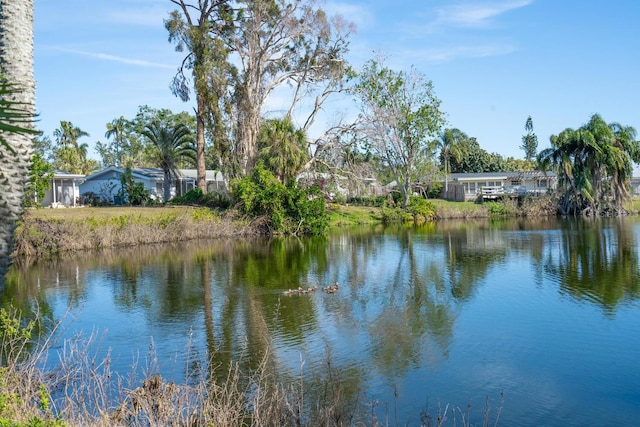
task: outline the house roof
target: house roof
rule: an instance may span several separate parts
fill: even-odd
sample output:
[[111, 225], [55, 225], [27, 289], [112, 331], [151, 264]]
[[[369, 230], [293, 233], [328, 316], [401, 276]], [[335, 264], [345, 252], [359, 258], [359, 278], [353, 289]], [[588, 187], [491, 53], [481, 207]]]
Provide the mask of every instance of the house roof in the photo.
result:
[[[164, 178], [164, 174], [161, 168], [131, 168], [132, 174], [135, 177], [147, 179], [154, 181], [162, 181]], [[119, 174], [123, 174], [126, 168], [111, 166], [94, 173], [86, 177], [87, 181], [98, 179], [102, 176], [108, 173], [115, 172]], [[220, 171], [206, 170], [206, 181], [225, 181]], [[194, 169], [180, 169], [179, 173], [181, 177], [189, 179], [197, 179], [197, 171]]]
[[81, 180], [85, 178], [85, 175], [81, 174], [73, 174], [65, 171], [59, 170], [54, 170], [53, 173], [53, 179], [66, 179]]
[[[220, 171], [210, 170], [206, 170], [206, 181], [224, 181], [224, 177]], [[197, 169], [179, 169], [180, 176], [183, 178], [193, 179], [197, 179]]]
[[483, 179], [495, 179], [493, 180], [519, 178], [525, 179], [546, 178], [555, 178], [556, 176], [554, 172], [532, 171], [525, 172], [497, 172], [475, 173], [451, 173], [451, 180], [458, 181], [467, 181]]

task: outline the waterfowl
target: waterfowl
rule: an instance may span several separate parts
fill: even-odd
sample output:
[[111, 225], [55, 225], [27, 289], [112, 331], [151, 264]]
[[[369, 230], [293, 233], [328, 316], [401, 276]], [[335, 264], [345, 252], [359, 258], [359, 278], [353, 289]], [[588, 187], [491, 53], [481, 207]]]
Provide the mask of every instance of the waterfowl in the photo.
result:
[[339, 283], [337, 282], [333, 285], [327, 286], [322, 289], [325, 291], [325, 292], [333, 294], [333, 293], [337, 293], [339, 289]]

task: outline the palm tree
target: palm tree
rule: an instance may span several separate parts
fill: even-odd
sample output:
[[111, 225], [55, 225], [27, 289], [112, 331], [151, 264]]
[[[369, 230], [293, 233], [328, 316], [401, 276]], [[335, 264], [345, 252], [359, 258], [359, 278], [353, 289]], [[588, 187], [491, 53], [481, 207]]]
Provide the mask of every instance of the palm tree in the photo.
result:
[[13, 95], [22, 92], [17, 86], [8, 82], [4, 76], [0, 75], [0, 144], [9, 152], [14, 155], [17, 154], [10, 142], [6, 139], [7, 134], [39, 135], [39, 132], [33, 128], [34, 116], [24, 104], [12, 100]]
[[142, 133], [155, 146], [156, 150], [153, 156], [155, 162], [163, 171], [164, 176], [163, 185], [163, 193], [164, 203], [170, 199], [170, 190], [171, 178], [178, 178], [178, 166], [181, 161], [196, 162], [196, 150], [193, 137], [188, 127], [183, 124], [178, 124], [174, 127], [155, 121], [145, 126], [146, 127]]
[[463, 152], [461, 143], [469, 137], [466, 134], [457, 128], [446, 128], [437, 142], [437, 146], [441, 151], [445, 176], [445, 196], [448, 192], [448, 183], [451, 167], [450, 162], [451, 156], [458, 161], [462, 158]]
[[25, 184], [28, 179], [34, 134], [27, 129], [32, 129], [32, 119], [35, 115], [35, 85], [33, 61], [33, 15], [34, 7], [33, 0], [0, 0], [0, 68], [4, 76], [11, 85], [3, 87], [0, 95], [4, 109], [0, 113], [0, 133], [2, 142], [0, 146], [0, 283], [9, 264], [12, 250], [14, 230], [22, 211]]
[[73, 125], [70, 121], [60, 121], [60, 128], [54, 130], [53, 135], [57, 142], [61, 147], [77, 147], [79, 138], [86, 136], [90, 136], [89, 134], [78, 127]]
[[567, 129], [556, 136], [551, 137], [552, 147], [544, 150], [537, 156], [543, 168], [555, 167], [558, 176], [560, 188], [563, 189], [559, 209], [562, 214], [589, 214], [598, 215], [608, 210], [618, 213], [622, 211], [622, 205], [628, 196], [629, 183], [632, 173], [632, 162], [640, 161], [640, 142], [635, 141], [636, 131], [631, 127], [624, 127], [616, 123], [608, 124], [597, 114], [592, 116], [589, 122], [577, 130]]
[[259, 157], [264, 163], [267, 168], [273, 172], [280, 182], [285, 183], [295, 178], [310, 157], [306, 147], [306, 137], [303, 131], [295, 128], [290, 118], [287, 117], [282, 119], [272, 119], [265, 122], [262, 127], [259, 140]]
[[125, 141], [125, 133], [126, 129], [127, 121], [123, 116], [118, 117], [120, 118], [115, 119], [111, 122], [106, 125], [108, 131], [104, 134], [106, 139], [113, 138], [113, 140], [115, 151], [115, 166], [120, 166], [122, 162], [122, 155], [121, 151], [124, 145]]

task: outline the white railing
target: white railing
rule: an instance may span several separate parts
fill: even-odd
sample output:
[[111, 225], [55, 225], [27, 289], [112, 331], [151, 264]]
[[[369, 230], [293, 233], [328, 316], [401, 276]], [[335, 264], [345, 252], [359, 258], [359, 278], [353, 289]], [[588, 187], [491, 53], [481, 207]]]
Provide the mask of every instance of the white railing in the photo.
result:
[[501, 186], [482, 186], [481, 191], [482, 197], [486, 199], [498, 198], [502, 197], [505, 193], [504, 188]]

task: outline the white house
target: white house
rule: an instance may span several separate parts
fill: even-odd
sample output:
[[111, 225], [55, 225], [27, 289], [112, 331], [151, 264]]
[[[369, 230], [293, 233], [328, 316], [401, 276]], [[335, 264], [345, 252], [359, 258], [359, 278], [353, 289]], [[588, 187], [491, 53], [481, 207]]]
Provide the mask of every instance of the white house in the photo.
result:
[[69, 207], [77, 205], [80, 194], [80, 185], [84, 180], [85, 176], [81, 174], [73, 174], [62, 171], [56, 170], [51, 181], [51, 185], [50, 189], [46, 190], [44, 199], [42, 202], [42, 207], [57, 207], [64, 206]]
[[296, 178], [296, 182], [303, 183], [306, 185], [317, 183], [333, 197], [338, 196], [344, 197], [348, 200], [354, 197], [367, 197], [387, 194], [387, 190], [379, 184], [375, 178], [349, 178], [343, 175], [332, 173], [316, 172], [306, 171], [299, 174]]
[[632, 177], [630, 182], [631, 188], [630, 193], [631, 191], [632, 196], [636, 197], [640, 196], [640, 177]]
[[[83, 197], [89, 193], [93, 193], [105, 201], [116, 204], [120, 202], [117, 195], [121, 188], [121, 178], [126, 168], [111, 166], [86, 177], [80, 188], [80, 193]], [[155, 200], [162, 201], [163, 197], [163, 185], [164, 175], [162, 170], [158, 168], [131, 168], [133, 181], [141, 183]], [[196, 186], [197, 171], [188, 169], [179, 171], [180, 176], [177, 181], [172, 183], [171, 198], [178, 194], [183, 194]], [[226, 184], [220, 172], [207, 170], [206, 177], [208, 191], [226, 191]]]
[[531, 172], [501, 172], [479, 173], [457, 173], [451, 174], [448, 185], [449, 191], [445, 198], [458, 201], [469, 200], [474, 200], [481, 196], [486, 199], [495, 199], [506, 194], [514, 196], [523, 195], [542, 195], [556, 188], [557, 178], [553, 172], [530, 171]]

